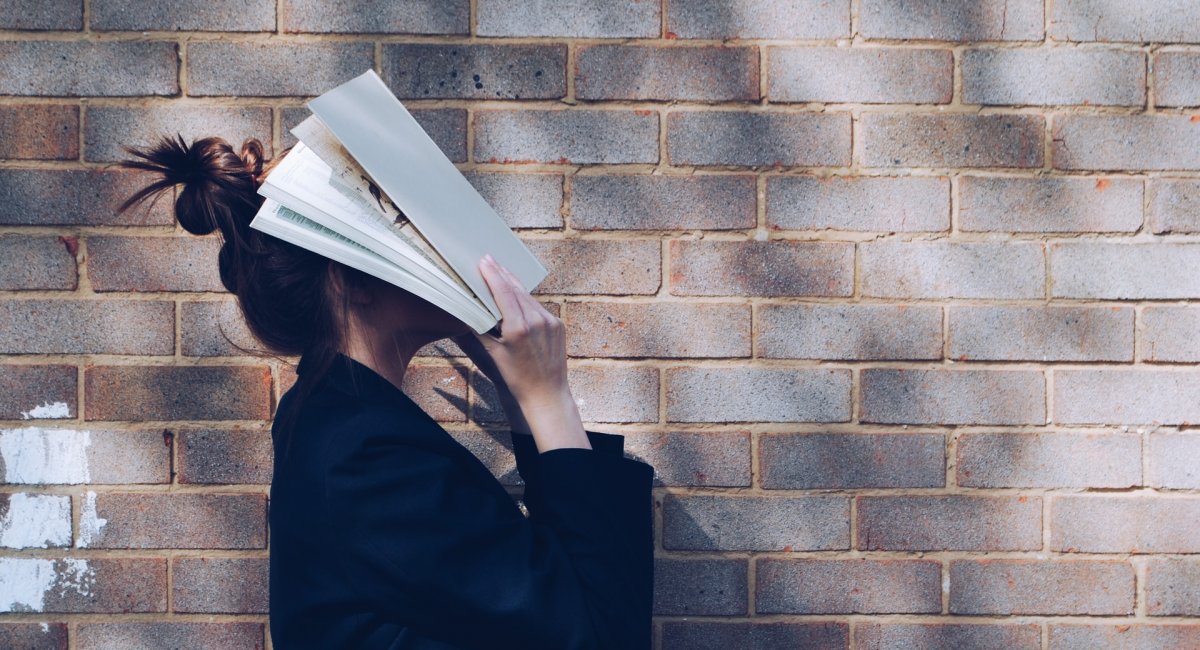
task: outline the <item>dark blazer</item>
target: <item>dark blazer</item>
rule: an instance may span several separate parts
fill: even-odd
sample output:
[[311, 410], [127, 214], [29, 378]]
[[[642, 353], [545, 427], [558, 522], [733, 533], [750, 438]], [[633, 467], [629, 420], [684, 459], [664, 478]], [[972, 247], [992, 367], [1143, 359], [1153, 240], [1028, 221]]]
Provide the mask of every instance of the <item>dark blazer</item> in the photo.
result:
[[[400, 390], [366, 366], [342, 354], [302, 407], [286, 460], [282, 440], [275, 440], [275, 463], [270, 495], [270, 631], [276, 649], [317, 648], [456, 650], [476, 649], [602, 649], [641, 650], [650, 648], [653, 581], [652, 466], [624, 456], [622, 435], [587, 431], [593, 449], [557, 448], [539, 454], [529, 434], [511, 434], [528, 517], [485, 465]], [[281, 397], [279, 413], [292, 406], [294, 387]]]

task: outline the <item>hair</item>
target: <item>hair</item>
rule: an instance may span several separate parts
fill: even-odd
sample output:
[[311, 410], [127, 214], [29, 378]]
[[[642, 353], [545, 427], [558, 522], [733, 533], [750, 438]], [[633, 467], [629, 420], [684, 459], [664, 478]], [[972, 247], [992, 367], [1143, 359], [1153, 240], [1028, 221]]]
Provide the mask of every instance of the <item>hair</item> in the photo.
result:
[[[274, 356], [301, 356], [301, 366], [288, 410], [276, 414], [276, 435], [290, 439], [300, 407], [332, 365], [345, 344], [349, 309], [348, 289], [366, 286], [372, 278], [363, 273], [248, 226], [265, 199], [256, 192], [258, 185], [291, 148], [284, 149], [274, 160], [266, 161], [262, 143], [253, 137], [244, 141], [239, 152], [221, 137], [204, 137], [187, 144], [182, 135], [164, 136], [146, 148], [122, 147], [135, 158], [119, 162], [122, 167], [154, 173], [159, 177], [129, 197], [117, 208], [120, 213], [181, 186], [174, 204], [174, 217], [187, 232], [203, 236], [219, 230], [222, 242], [218, 258], [220, 281], [234, 295], [251, 334]], [[258, 355], [233, 344], [246, 353]]]

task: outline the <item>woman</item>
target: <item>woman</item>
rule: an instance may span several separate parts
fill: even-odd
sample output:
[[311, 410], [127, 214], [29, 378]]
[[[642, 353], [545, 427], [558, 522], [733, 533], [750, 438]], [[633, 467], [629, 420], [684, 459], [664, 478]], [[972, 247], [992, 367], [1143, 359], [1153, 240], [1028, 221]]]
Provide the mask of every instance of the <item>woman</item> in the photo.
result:
[[[200, 236], [219, 229], [224, 240], [218, 259], [221, 281], [236, 296], [250, 331], [273, 353], [300, 357], [297, 382], [281, 397], [272, 429], [275, 460], [270, 496], [270, 629], [275, 648], [513, 649], [638, 649], [650, 647], [653, 568], [651, 465], [623, 456], [623, 436], [584, 430], [567, 382], [564, 326], [531, 297], [512, 274], [485, 258], [478, 266], [502, 312], [501, 331], [479, 335], [445, 311], [402, 289], [247, 227], [262, 201], [255, 191], [271, 168], [257, 139], [246, 140], [239, 153], [221, 138], [203, 138], [188, 145], [180, 135], [144, 149], [126, 148], [135, 157], [121, 164], [159, 176], [124, 202], [121, 211], [180, 185], [174, 212], [183, 229]], [[446, 338], [454, 340], [495, 385], [511, 427], [516, 466], [525, 484], [526, 517], [491, 472], [400, 389], [408, 363], [421, 346]]]

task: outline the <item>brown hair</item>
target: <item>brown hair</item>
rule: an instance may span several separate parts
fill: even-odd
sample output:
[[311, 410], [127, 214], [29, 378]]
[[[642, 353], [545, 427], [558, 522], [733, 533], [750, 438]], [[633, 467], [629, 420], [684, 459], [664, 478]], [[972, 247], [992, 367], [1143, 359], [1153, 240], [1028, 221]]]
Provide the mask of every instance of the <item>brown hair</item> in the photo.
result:
[[158, 178], [132, 195], [117, 209], [122, 212], [182, 185], [174, 204], [175, 219], [190, 233], [203, 236], [219, 229], [223, 243], [217, 258], [221, 283], [234, 294], [249, 330], [275, 356], [302, 356], [302, 366], [286, 413], [276, 413], [275, 433], [289, 438], [301, 403], [310, 394], [344, 346], [349, 306], [348, 287], [364, 287], [371, 281], [366, 274], [248, 226], [265, 199], [256, 192], [258, 185], [289, 149], [267, 162], [261, 141], [251, 138], [243, 143], [239, 154], [226, 140], [215, 136], [198, 139], [187, 145], [182, 135], [164, 136], [146, 148], [122, 147], [135, 159], [121, 161], [120, 166], [155, 173]]

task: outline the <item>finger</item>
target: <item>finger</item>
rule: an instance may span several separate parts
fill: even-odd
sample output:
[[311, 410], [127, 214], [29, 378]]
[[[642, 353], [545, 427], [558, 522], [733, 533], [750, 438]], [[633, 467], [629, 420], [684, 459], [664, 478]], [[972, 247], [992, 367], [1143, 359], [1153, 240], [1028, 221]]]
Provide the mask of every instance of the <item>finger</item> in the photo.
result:
[[501, 319], [506, 326], [514, 328], [523, 327], [525, 323], [524, 313], [518, 293], [511, 283], [504, 274], [501, 266], [485, 257], [480, 263], [481, 272], [501, 312]]
[[523, 313], [527, 322], [531, 322], [535, 316], [541, 316], [544, 318], [552, 316], [540, 303], [539, 301], [532, 297], [531, 292], [524, 287], [519, 278], [505, 267], [499, 266], [507, 279], [513, 284], [518, 299], [521, 303]]

